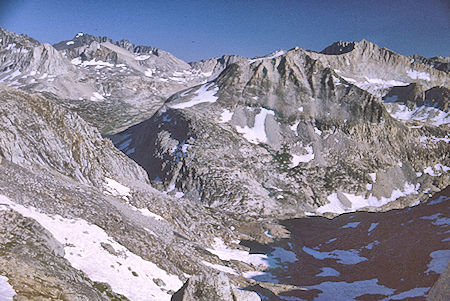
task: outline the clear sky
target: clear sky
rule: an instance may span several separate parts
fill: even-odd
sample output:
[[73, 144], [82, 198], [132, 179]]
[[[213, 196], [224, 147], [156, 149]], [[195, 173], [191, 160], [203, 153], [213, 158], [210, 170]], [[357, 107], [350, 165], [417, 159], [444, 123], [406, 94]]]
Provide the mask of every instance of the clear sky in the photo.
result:
[[165, 50], [186, 61], [200, 60], [225, 54], [237, 54], [250, 57], [264, 55], [280, 48], [287, 49], [297, 46], [305, 49], [320, 50], [337, 40], [351, 41], [365, 39], [406, 55], [417, 53], [429, 57], [438, 55], [450, 57], [450, 0], [319, 0], [315, 1], [287, 0], [207, 0], [165, 1], [76, 0], [0, 0], [0, 26], [12, 32], [24, 33], [42, 42], [54, 43], [71, 38], [78, 32], [107, 36], [115, 40], [125, 38], [137, 44], [154, 46]]

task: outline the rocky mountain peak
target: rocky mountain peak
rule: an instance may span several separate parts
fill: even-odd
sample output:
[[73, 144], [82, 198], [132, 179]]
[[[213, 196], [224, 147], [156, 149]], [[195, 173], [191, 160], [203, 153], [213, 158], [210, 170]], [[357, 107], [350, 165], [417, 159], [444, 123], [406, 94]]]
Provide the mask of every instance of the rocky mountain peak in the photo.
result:
[[39, 45], [40, 43], [36, 40], [24, 34], [18, 34], [7, 31], [7, 30], [0, 27], [0, 50], [6, 48], [10, 47], [8, 48], [14, 47], [11, 45], [15, 45], [15, 47], [20, 48], [24, 48], [22, 47], [28, 48]]
[[332, 44], [328, 46], [319, 53], [321, 53], [329, 55], [336, 55], [346, 53], [352, 51], [355, 47], [356, 42], [337, 41]]

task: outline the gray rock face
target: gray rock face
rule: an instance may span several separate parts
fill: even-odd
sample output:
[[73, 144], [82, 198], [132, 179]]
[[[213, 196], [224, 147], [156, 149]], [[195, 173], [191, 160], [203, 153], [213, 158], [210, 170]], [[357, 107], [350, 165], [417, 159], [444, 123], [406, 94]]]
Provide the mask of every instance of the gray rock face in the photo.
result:
[[[358, 55], [352, 51], [339, 55], [332, 61], [331, 56], [294, 49], [284, 54], [279, 52], [266, 58], [239, 61], [229, 66], [212, 82], [174, 95], [168, 99], [164, 107], [150, 119], [112, 137], [113, 142], [146, 170], [153, 184], [164, 189], [174, 187], [193, 200], [201, 200], [204, 204], [238, 214], [254, 216], [266, 215], [280, 217], [299, 216], [306, 212], [343, 212], [365, 207], [374, 210], [393, 208], [426, 196], [425, 191], [442, 189], [448, 181], [447, 169], [448, 163], [447, 129], [448, 119], [446, 111], [432, 111], [441, 119], [430, 122], [425, 119], [403, 119], [377, 96], [356, 86], [328, 66], [332, 62], [344, 60], [350, 53], [355, 61]], [[366, 48], [360, 55], [362, 61], [368, 55], [368, 69], [375, 68], [376, 47], [367, 43]], [[398, 57], [397, 69], [407, 69], [399, 64], [405, 58], [393, 53]], [[442, 82], [447, 82], [448, 75], [439, 73]], [[330, 202], [334, 203], [333, 208], [322, 206]], [[357, 67], [362, 72], [366, 65]], [[433, 126], [438, 120], [441, 126]], [[439, 71], [427, 69], [430, 73]]]
[[[428, 88], [436, 86], [448, 86], [449, 82], [447, 73], [423, 64], [409, 57], [403, 56], [385, 48], [380, 48], [377, 45], [365, 40], [358, 42], [334, 44], [321, 53], [309, 52], [309, 55], [314, 59], [319, 61], [325, 66], [329, 66], [345, 80], [355, 85], [376, 95], [381, 96], [386, 95], [388, 89], [394, 86], [405, 85], [414, 82], [419, 83]], [[345, 49], [340, 52], [340, 48]]]
[[217, 273], [210, 275], [196, 275], [191, 277], [179, 291], [174, 294], [171, 300], [174, 301], [207, 301], [211, 300], [224, 301], [259, 301], [261, 300], [255, 292], [240, 290], [235, 288], [231, 285], [227, 276], [223, 273]]
[[81, 182], [101, 186], [105, 176], [111, 177], [125, 178], [146, 182], [145, 172], [137, 166], [130, 164], [130, 160], [118, 152], [108, 140], [103, 140], [99, 132], [91, 127], [82, 119], [72, 112], [57, 105], [54, 101], [38, 96], [31, 96], [12, 88], [2, 88], [0, 92], [1, 111], [0, 118], [0, 155], [7, 160], [24, 167], [38, 166], [50, 169], [73, 178]]
[[[204, 249], [218, 239], [228, 241], [237, 239], [242, 235], [229, 230], [237, 228], [241, 221], [223, 213], [203, 207], [199, 203], [159, 192], [149, 185], [145, 171], [115, 148], [110, 141], [102, 138], [98, 132], [74, 113], [62, 107], [57, 100], [48, 99], [40, 95], [31, 95], [13, 88], [0, 87], [1, 111], [0, 142], [0, 225], [3, 239], [0, 243], [1, 258], [0, 273], [7, 276], [19, 297], [33, 299], [38, 297], [71, 300], [82, 300], [121, 299], [121, 295], [134, 300], [169, 300], [172, 293], [179, 289], [188, 276], [200, 272], [210, 273], [220, 269], [227, 269], [228, 273], [239, 274], [255, 268], [238, 261], [224, 263], [216, 255]], [[241, 279], [236, 283], [245, 286], [247, 280]], [[25, 229], [17, 228], [16, 224], [24, 224]]]
[[410, 57], [413, 59], [413, 60], [423, 64], [427, 65], [436, 69], [442, 71], [449, 73], [450, 71], [450, 57], [444, 57], [438, 56], [430, 58], [426, 58], [422, 56], [418, 55], [414, 55]]

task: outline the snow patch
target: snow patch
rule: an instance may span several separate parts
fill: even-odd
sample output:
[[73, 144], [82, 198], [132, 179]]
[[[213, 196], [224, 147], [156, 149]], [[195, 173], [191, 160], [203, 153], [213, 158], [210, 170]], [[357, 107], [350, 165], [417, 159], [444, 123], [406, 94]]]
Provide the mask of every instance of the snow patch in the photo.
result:
[[203, 260], [204, 261], [201, 261], [202, 264], [217, 270], [227, 273], [235, 275], [237, 275], [237, 274], [232, 268], [217, 264], [213, 264]]
[[99, 101], [104, 100], [104, 97], [100, 94], [97, 92], [93, 92], [93, 94], [90, 98], [91, 101]]
[[336, 192], [332, 194], [327, 197], [329, 203], [317, 208], [317, 212], [322, 214], [326, 212], [330, 212], [340, 214], [347, 212], [352, 212], [365, 207], [379, 207], [396, 200], [401, 197], [403, 197], [412, 194], [417, 194], [420, 184], [414, 185], [406, 182], [403, 189], [397, 189], [393, 190], [390, 197], [382, 197], [379, 199], [370, 194], [367, 199], [363, 196], [353, 195], [355, 194], [343, 193], [343, 194], [351, 203], [351, 207], [349, 208], [343, 205], [339, 199]]
[[210, 252], [216, 255], [221, 259], [227, 261], [232, 260], [236, 260], [251, 264], [257, 267], [259, 266], [268, 267], [267, 261], [269, 256], [260, 254], [250, 254], [249, 252], [241, 250], [229, 248], [223, 241], [221, 238], [216, 237], [212, 246], [214, 248], [205, 248]]
[[301, 155], [299, 155], [291, 154], [292, 158], [292, 162], [290, 166], [292, 168], [296, 167], [301, 162], [305, 163], [309, 162], [315, 158], [315, 154], [314, 154], [312, 146], [306, 146], [305, 149], [307, 152], [307, 154]]
[[[8, 301], [12, 301], [13, 300], [13, 296], [16, 295], [16, 294], [13, 288], [8, 282], [8, 278], [4, 276], [0, 275], [0, 300]], [[0, 200], [1, 202], [1, 197]]]
[[140, 212], [145, 216], [154, 218], [155, 220], [160, 221], [165, 220], [164, 218], [159, 215], [152, 212], [147, 208], [139, 208], [141, 209], [136, 209]]
[[444, 173], [443, 172], [447, 173], [450, 169], [450, 168], [444, 165], [440, 164], [437, 164], [433, 167], [429, 166], [425, 168], [423, 172], [432, 176], [440, 176]]
[[130, 188], [129, 188], [110, 178], [105, 177], [106, 183], [104, 186], [106, 190], [105, 192], [114, 196], [119, 196], [127, 200], [128, 200], [128, 197], [131, 197], [130, 192]]
[[221, 112], [221, 117], [219, 122], [221, 123], [225, 123], [228, 122], [232, 119], [233, 113], [227, 109], [224, 109], [222, 113]]
[[66, 45], [73, 45], [74, 43], [74, 41], [70, 41], [66, 42]]
[[439, 126], [441, 125], [450, 123], [450, 114], [438, 109], [438, 108], [426, 106], [420, 106], [414, 109], [410, 109], [405, 105], [396, 103], [395, 105], [390, 106], [386, 108], [390, 115], [394, 118], [405, 121], [413, 121], [428, 122], [435, 126]]
[[138, 61], [146, 60], [150, 58], [150, 55], [139, 55], [134, 58], [134, 59]]
[[79, 65], [83, 62], [82, 61], [81, 57], [77, 57], [71, 60], [72, 65], [73, 64], [75, 65]]
[[264, 59], [272, 59], [280, 56], [285, 54], [285, 51], [281, 50], [278, 51], [273, 54], [274, 55], [262, 57], [260, 58], [251, 59], [250, 58], [249, 63], [252, 63], [258, 61], [262, 61]]
[[201, 103], [213, 103], [217, 101], [218, 97], [214, 95], [219, 91], [218, 87], [214, 87], [213, 89], [209, 89], [215, 84], [213, 83], [209, 83], [211, 84], [205, 84], [200, 87], [196, 92], [196, 96], [195, 96], [190, 100], [189, 101], [176, 104], [169, 104], [169, 107], [176, 109], [182, 109], [191, 107]]
[[275, 115], [274, 111], [265, 109], [266, 108], [261, 108], [260, 112], [255, 117], [254, 125], [251, 129], [247, 125], [244, 127], [236, 126], [237, 133], [243, 134], [244, 138], [248, 140], [251, 143], [255, 144], [262, 143], [266, 143], [268, 139], [266, 134], [265, 127], [265, 123], [267, 115]]
[[431, 78], [429, 73], [421, 72], [411, 69], [405, 71], [410, 78], [418, 80], [417, 79], [428, 81], [431, 81]]
[[[165, 270], [133, 253], [110, 237], [103, 229], [82, 219], [68, 219], [58, 215], [47, 215], [32, 207], [27, 207], [14, 203], [4, 196], [0, 196], [0, 203], [8, 205], [12, 209], [25, 216], [34, 219], [50, 232], [57, 241], [64, 245], [65, 257], [73, 267], [86, 273], [89, 278], [95, 281], [108, 283], [114, 292], [121, 294], [132, 300], [171, 300], [171, 295], [167, 294], [167, 290], [177, 291], [183, 284], [177, 276], [168, 274]], [[152, 281], [156, 278], [162, 279], [165, 284], [161, 288]], [[111, 253], [103, 247], [102, 243], [112, 247], [115, 253]]]

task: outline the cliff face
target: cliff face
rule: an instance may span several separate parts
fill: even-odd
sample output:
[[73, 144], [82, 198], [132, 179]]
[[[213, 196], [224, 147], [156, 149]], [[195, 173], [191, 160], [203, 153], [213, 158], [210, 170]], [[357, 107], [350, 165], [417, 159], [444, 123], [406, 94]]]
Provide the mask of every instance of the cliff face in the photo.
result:
[[[231, 275], [239, 275], [256, 267], [239, 260], [224, 266], [217, 255], [204, 249], [218, 241], [233, 241], [249, 235], [234, 230], [245, 221], [211, 209], [177, 195], [160, 192], [150, 186], [144, 170], [114, 147], [110, 141], [102, 138], [98, 131], [53, 99], [27, 93], [2, 86], [0, 93], [0, 175], [0, 228], [3, 234], [0, 243], [1, 247], [0, 274], [6, 276], [18, 296], [29, 299], [50, 298], [73, 300], [103, 300], [118, 299], [147, 300], [149, 295], [153, 300], [168, 300], [190, 275], [224, 270]], [[246, 279], [233, 280], [234, 285], [246, 285]]]
[[[438, 102], [426, 99], [425, 95], [439, 94], [416, 82], [411, 84], [422, 87], [424, 100], [417, 103], [417, 110], [424, 109], [410, 118], [397, 112], [406, 105], [385, 101], [352, 83], [329, 66], [330, 56], [295, 49], [263, 58], [239, 61], [226, 68], [213, 82], [174, 94], [152, 118], [112, 137], [113, 142], [146, 170], [153, 184], [162, 189], [175, 188], [190, 198], [233, 213], [282, 217], [307, 213], [343, 212], [365, 207], [374, 210], [398, 207], [424, 197], [424, 191], [443, 189], [448, 181], [447, 134], [445, 99], [439, 109], [430, 106]], [[392, 53], [389, 60], [385, 61], [384, 51], [368, 43], [357, 45], [362, 51], [360, 60], [368, 62], [369, 68], [375, 68], [374, 52], [381, 52], [380, 64], [398, 60], [393, 69], [405, 69], [401, 62], [404, 58]], [[443, 83], [449, 78], [445, 73], [438, 73]], [[395, 74], [394, 70], [389, 73], [378, 66], [379, 73]], [[334, 60], [346, 60], [338, 56]], [[440, 71], [427, 69], [431, 73]]]

